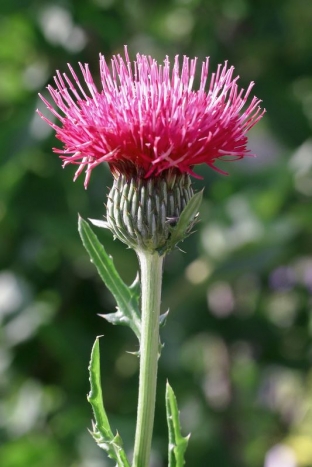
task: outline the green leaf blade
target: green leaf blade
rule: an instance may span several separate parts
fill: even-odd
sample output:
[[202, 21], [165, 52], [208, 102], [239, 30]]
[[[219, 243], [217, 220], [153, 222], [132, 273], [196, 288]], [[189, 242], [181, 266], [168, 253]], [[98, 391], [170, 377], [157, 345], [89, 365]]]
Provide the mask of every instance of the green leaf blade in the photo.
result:
[[203, 195], [203, 189], [199, 192], [194, 194], [185, 207], [182, 212], [176, 226], [172, 228], [170, 242], [174, 245], [184, 238], [188, 233], [192, 226], [198, 213], [202, 201]]
[[91, 389], [87, 397], [88, 401], [92, 406], [96, 422], [101, 428], [101, 430], [105, 431], [105, 437], [110, 438], [114, 437], [111, 431], [107, 416], [103, 404], [102, 393], [100, 375], [100, 365], [99, 342], [99, 337], [97, 337], [92, 349], [90, 362], [89, 367], [89, 376]]
[[89, 375], [91, 388], [87, 398], [92, 407], [95, 421], [93, 424], [93, 430], [90, 432], [99, 447], [106, 451], [109, 457], [116, 461], [118, 467], [130, 467], [128, 460], [122, 446], [122, 440], [119, 434], [114, 435], [112, 432], [104, 406], [103, 401], [101, 385], [100, 364], [99, 337], [97, 337], [92, 349], [89, 367]]
[[112, 258], [106, 252], [103, 245], [99, 241], [97, 237], [92, 230], [88, 223], [79, 216], [78, 229], [84, 246], [104, 283], [113, 295], [118, 305], [118, 312], [109, 314], [107, 319], [114, 324], [129, 325], [140, 341], [140, 320], [139, 307], [138, 288], [136, 284], [129, 287], [123, 282], [114, 265]]
[[170, 237], [166, 243], [164, 247], [162, 247], [157, 250], [160, 255], [165, 254], [165, 253], [174, 249], [179, 242], [182, 241], [192, 233], [192, 228], [196, 221], [203, 196], [203, 189], [199, 192], [194, 194], [188, 202], [184, 208], [181, 213], [178, 221], [175, 226], [170, 228]]
[[181, 433], [179, 418], [179, 413], [176, 398], [172, 388], [167, 381], [166, 390], [166, 408], [169, 437], [168, 460], [168, 467], [183, 467], [185, 463], [184, 455], [187, 447], [190, 435], [183, 437]]

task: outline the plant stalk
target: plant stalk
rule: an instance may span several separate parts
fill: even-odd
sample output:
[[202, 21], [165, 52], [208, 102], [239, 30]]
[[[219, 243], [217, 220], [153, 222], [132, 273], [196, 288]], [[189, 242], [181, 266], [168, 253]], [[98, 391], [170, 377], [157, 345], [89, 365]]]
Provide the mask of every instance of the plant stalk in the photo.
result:
[[141, 290], [142, 294], [141, 311], [141, 333], [140, 356], [139, 393], [138, 400], [137, 419], [133, 460], [132, 467], [148, 467], [149, 463], [154, 419], [156, 392], [157, 372], [159, 352], [159, 321], [161, 294], [162, 272], [162, 267], [164, 256], [160, 256], [156, 251], [154, 254], [143, 251], [137, 251], [140, 264], [141, 276]]

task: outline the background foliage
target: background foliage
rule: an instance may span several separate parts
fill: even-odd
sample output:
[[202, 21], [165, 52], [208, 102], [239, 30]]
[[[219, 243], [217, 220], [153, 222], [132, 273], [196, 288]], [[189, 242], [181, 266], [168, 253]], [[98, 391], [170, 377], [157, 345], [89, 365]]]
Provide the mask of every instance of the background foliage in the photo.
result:
[[[98, 69], [98, 53], [120, 53], [126, 43], [133, 58], [136, 52], [150, 53], [160, 61], [167, 55], [211, 56], [212, 68], [226, 59], [234, 65], [245, 87], [251, 79], [256, 81], [255, 94], [263, 99], [268, 112], [262, 122], [251, 133], [250, 147], [259, 157], [221, 166], [231, 174], [227, 178], [203, 167], [198, 170], [204, 179], [195, 181], [196, 189], [206, 188], [198, 231], [183, 244], [184, 253], [176, 251], [167, 258], [164, 274], [163, 311], [170, 307], [169, 320], [161, 335], [166, 344], [161, 357], [154, 438], [154, 467], [166, 466], [165, 380], [168, 376], [178, 398], [184, 433], [193, 432], [186, 457], [188, 466], [269, 467], [312, 466], [312, 359], [311, 331], [312, 254], [311, 250], [312, 144], [311, 135], [312, 113], [312, 2], [305, 0], [148, 0], [62, 0], [55, 2], [32, 0], [12, 0], [0, 6], [0, 144], [1, 150], [0, 195], [0, 323], [0, 462], [3, 467], [100, 467], [113, 465], [94, 444], [85, 427], [90, 426], [91, 412], [85, 397], [88, 390], [87, 365], [95, 335], [104, 334], [101, 344], [104, 397], [112, 426], [119, 428], [128, 450], [132, 447], [137, 393], [137, 358], [125, 352], [137, 350], [130, 330], [108, 324], [96, 314], [113, 312], [115, 305], [108, 291], [104, 288], [80, 242], [76, 228], [77, 212], [86, 218], [101, 218], [105, 211], [103, 203], [112, 179], [105, 165], [94, 172], [87, 192], [83, 188], [83, 178], [72, 184], [73, 167], [62, 170], [60, 161], [50, 148], [59, 143], [35, 114], [36, 107], [43, 108], [36, 95], [51, 81], [55, 69], [66, 70], [66, 63], [88, 62], [95, 76]], [[135, 255], [104, 231], [97, 232], [126, 282], [132, 282], [138, 269]]]

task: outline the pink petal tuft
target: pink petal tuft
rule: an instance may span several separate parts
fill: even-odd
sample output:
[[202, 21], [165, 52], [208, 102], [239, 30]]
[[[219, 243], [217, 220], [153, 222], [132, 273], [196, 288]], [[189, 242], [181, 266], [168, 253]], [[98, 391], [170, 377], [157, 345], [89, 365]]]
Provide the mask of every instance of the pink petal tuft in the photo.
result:
[[181, 68], [177, 55], [172, 70], [167, 56], [161, 66], [151, 57], [138, 54], [132, 65], [125, 46], [125, 60], [119, 55], [111, 57], [111, 71], [104, 57], [100, 54], [100, 73], [102, 90], [96, 87], [87, 64], [79, 64], [83, 78], [81, 83], [72, 67], [68, 64], [70, 75], [58, 73], [54, 79], [57, 87], [47, 86], [58, 112], [44, 97], [40, 96], [50, 112], [60, 121], [59, 127], [39, 113], [42, 118], [55, 130], [56, 136], [63, 144], [63, 149], [54, 149], [67, 164], [79, 164], [75, 179], [85, 170], [86, 174], [85, 184], [86, 188], [93, 168], [103, 162], [108, 162], [113, 173], [120, 172], [126, 174], [138, 173], [145, 177], [160, 176], [163, 171], [173, 169], [196, 176], [192, 170], [195, 165], [206, 164], [224, 174], [213, 165], [217, 159], [222, 159], [226, 154], [232, 161], [251, 155], [247, 149], [247, 133], [262, 117], [265, 111], [260, 108], [260, 100], [255, 97], [247, 104], [254, 83], [250, 83], [247, 91], [237, 88], [238, 77], [234, 77], [234, 67], [228, 67], [227, 62], [218, 66], [216, 73], [212, 73], [207, 87], [209, 58], [202, 65], [199, 90], [193, 90], [197, 59], [190, 60], [184, 55]]

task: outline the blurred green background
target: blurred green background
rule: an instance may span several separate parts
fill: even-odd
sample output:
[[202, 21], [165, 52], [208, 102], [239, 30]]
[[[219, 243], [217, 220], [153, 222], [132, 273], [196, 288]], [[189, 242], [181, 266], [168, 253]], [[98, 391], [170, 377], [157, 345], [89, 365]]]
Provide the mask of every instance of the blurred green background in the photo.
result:
[[[211, 56], [212, 68], [226, 59], [234, 65], [244, 87], [255, 79], [254, 93], [263, 100], [268, 113], [250, 133], [250, 147], [259, 157], [232, 163], [217, 164], [230, 173], [227, 177], [203, 167], [196, 169], [205, 179], [193, 181], [196, 189], [206, 188], [197, 232], [181, 245], [185, 253], [176, 250], [165, 262], [162, 311], [170, 307], [169, 319], [161, 334], [165, 345], [160, 363], [152, 467], [166, 467], [167, 435], [164, 406], [165, 381], [167, 377], [178, 396], [184, 433], [193, 433], [186, 458], [188, 467], [312, 467], [312, 317], [312, 252], [311, 247], [312, 225], [312, 2], [308, 0], [61, 0], [56, 2], [35, 0], [15, 0], [0, 3], [0, 136], [1, 158], [0, 185], [0, 320], [0, 466], [5, 467], [108, 467], [114, 465], [94, 443], [87, 431], [92, 412], [85, 399], [88, 388], [87, 364], [95, 335], [104, 334], [101, 345], [104, 398], [112, 425], [120, 431], [128, 452], [132, 448], [136, 410], [138, 361], [126, 351], [137, 351], [137, 344], [129, 329], [110, 326], [96, 314], [114, 312], [114, 301], [97, 276], [80, 242], [76, 228], [78, 211], [83, 217], [100, 218], [106, 213], [103, 205], [112, 178], [106, 166], [94, 170], [87, 192], [83, 187], [83, 177], [72, 184], [74, 167], [61, 168], [61, 162], [51, 149], [58, 144], [50, 130], [35, 113], [35, 108], [45, 108], [36, 95], [50, 82], [56, 69], [65, 70], [68, 61], [77, 69], [77, 61], [88, 62], [94, 75], [98, 74], [98, 54], [122, 53], [125, 43], [132, 57], [138, 52], [151, 54], [160, 61], [167, 55]], [[99, 228], [97, 232], [127, 284], [133, 281], [137, 270], [136, 255]]]

